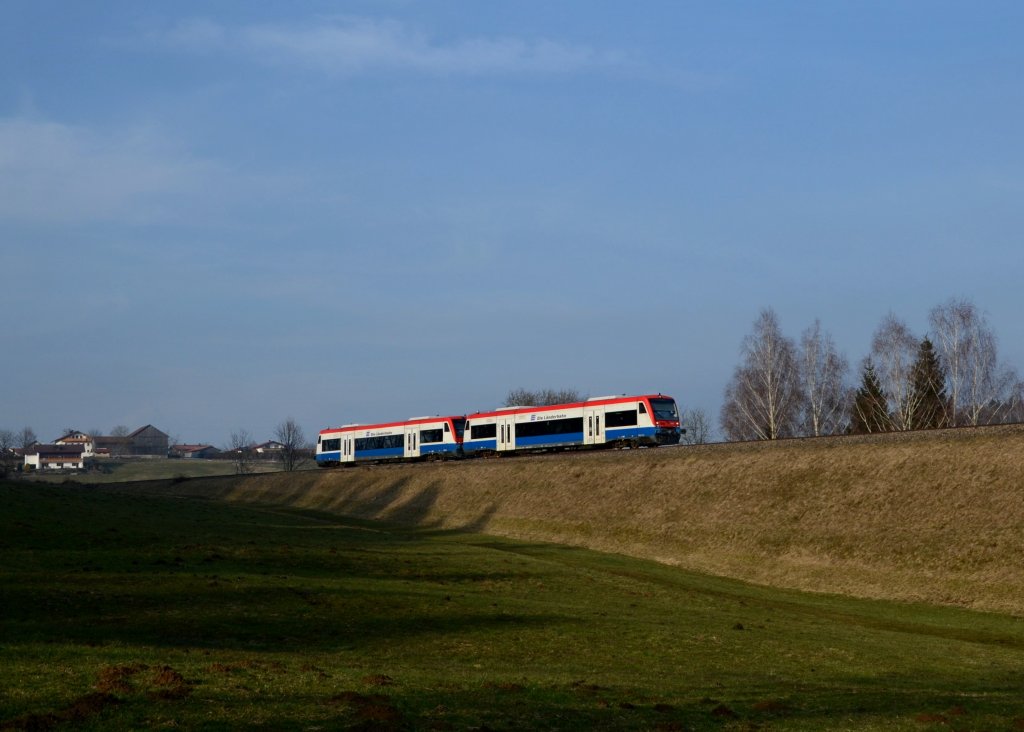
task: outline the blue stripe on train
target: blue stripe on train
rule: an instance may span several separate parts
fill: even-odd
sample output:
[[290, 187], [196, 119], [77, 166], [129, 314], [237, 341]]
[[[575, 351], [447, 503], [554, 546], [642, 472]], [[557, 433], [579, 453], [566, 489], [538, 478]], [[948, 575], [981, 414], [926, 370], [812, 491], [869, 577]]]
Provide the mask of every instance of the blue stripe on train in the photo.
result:
[[516, 447], [541, 447], [550, 446], [583, 445], [583, 432], [578, 433], [570, 433], [525, 437], [516, 437]]
[[465, 441], [463, 445], [464, 451], [468, 452], [478, 450], [497, 450], [497, 439], [492, 439], [488, 440]]
[[[515, 448], [523, 448], [550, 447], [576, 445], [583, 445], [584, 436], [582, 432], [553, 435], [547, 435], [528, 437], [516, 437]], [[628, 439], [653, 438], [658, 434], [660, 428], [652, 427], [629, 427], [623, 428], [606, 429], [605, 437], [607, 441]], [[480, 450], [497, 450], [497, 440], [478, 440], [464, 442], [464, 452], [470, 452]]]
[[[404, 457], [404, 448], [387, 448], [383, 449], [355, 451], [355, 459], [360, 460]], [[456, 453], [459, 445], [452, 443], [439, 443], [421, 446], [420, 454], [449, 453]], [[319, 453], [316, 457], [317, 463], [336, 462], [341, 462], [341, 451]]]
[[366, 450], [362, 450], [356, 449], [354, 456], [356, 460], [365, 459], [375, 459], [400, 457], [404, 456], [404, 447], [397, 447], [395, 448], [386, 448]]
[[448, 444], [444, 443], [437, 443], [435, 444], [421, 445], [420, 450], [421, 454], [446, 453], [456, 453], [458, 450], [458, 445], [453, 443]]
[[339, 462], [341, 458], [341, 454], [339, 450], [338, 451], [330, 452], [321, 453], [316, 455], [316, 460], [318, 463], [333, 462]]
[[630, 427], [621, 429], [615, 428], [606, 430], [606, 440], [633, 439], [647, 437], [655, 437], [658, 431], [657, 427]]

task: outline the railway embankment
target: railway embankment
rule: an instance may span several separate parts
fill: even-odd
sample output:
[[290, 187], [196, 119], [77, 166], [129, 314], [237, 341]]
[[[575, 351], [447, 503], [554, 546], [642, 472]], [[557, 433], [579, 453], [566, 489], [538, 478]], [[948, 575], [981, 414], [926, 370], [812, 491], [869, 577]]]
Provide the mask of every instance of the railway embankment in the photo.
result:
[[557, 542], [658, 560], [694, 570], [780, 587], [857, 596], [954, 605], [1024, 615], [1024, 426], [877, 436], [534, 456], [405, 465], [369, 466], [320, 471], [121, 485], [117, 490], [150, 491], [266, 505], [285, 505], [411, 526], [490, 533], [527, 541]]

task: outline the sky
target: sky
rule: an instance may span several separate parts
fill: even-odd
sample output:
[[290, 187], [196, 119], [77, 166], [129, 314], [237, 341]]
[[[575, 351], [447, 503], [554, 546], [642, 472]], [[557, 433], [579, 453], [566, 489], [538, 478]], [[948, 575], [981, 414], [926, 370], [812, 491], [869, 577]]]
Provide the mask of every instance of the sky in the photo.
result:
[[1021, 277], [1024, 267], [1024, 4], [1017, 2], [702, 2], [397, 0], [269, 3], [6, 0], [0, 11], [0, 304], [5, 324], [0, 350], [0, 428], [32, 427], [42, 440], [57, 439], [65, 428], [102, 431], [153, 424], [179, 441], [223, 446], [241, 428], [264, 441], [285, 418], [295, 418], [311, 438], [323, 427], [499, 407], [510, 389], [573, 388], [587, 395], [663, 392], [716, 418], [744, 338], [763, 307], [772, 307], [793, 339], [818, 318], [854, 366], [867, 354], [873, 331], [890, 311], [924, 336], [930, 309], [954, 297], [970, 299], [988, 315], [1005, 361], [1024, 371]]

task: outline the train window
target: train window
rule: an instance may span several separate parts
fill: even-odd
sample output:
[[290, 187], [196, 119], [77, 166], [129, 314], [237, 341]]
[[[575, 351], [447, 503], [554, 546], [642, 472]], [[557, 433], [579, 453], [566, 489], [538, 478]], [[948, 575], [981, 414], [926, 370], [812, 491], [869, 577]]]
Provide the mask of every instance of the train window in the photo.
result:
[[638, 421], [637, 411], [631, 409], [622, 411], [608, 412], [605, 415], [605, 420], [606, 428], [612, 428], [637, 425]]
[[639, 406], [639, 413], [642, 414], [647, 414], [647, 410], [644, 403], [640, 401]]
[[443, 442], [443, 431], [440, 429], [434, 429], [430, 430], [424, 430], [420, 431], [420, 443], [423, 444]]
[[470, 439], [493, 438], [497, 437], [497, 424], [488, 424], [478, 425], [474, 424], [470, 430]]
[[570, 418], [537, 422], [523, 422], [516, 425], [517, 436], [522, 438], [551, 435], [579, 433], [583, 433], [583, 418]]
[[652, 408], [654, 409], [656, 419], [663, 420], [678, 421], [679, 419], [676, 403], [671, 399], [665, 398], [651, 399]]
[[404, 435], [395, 435], [364, 438], [357, 438], [355, 441], [355, 448], [357, 452], [371, 450], [401, 448], [404, 446]]
[[341, 438], [333, 439], [322, 440], [321, 447], [322, 452], [329, 452], [336, 451], [340, 450], [341, 444]]
[[443, 426], [443, 429], [445, 433], [450, 433], [450, 430], [449, 425], [446, 421]]

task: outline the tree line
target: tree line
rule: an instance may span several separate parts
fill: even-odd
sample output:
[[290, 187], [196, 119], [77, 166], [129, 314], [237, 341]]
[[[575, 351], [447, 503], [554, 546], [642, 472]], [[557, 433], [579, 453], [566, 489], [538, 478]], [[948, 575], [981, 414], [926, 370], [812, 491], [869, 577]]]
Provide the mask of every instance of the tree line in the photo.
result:
[[849, 384], [850, 364], [817, 319], [796, 341], [783, 333], [776, 313], [770, 308], [763, 309], [741, 346], [741, 360], [726, 387], [720, 418], [721, 429], [727, 440], [769, 440], [788, 437], [854, 434], [983, 425], [1024, 421], [1024, 385], [1015, 369], [999, 360], [997, 338], [983, 313], [968, 299], [951, 299], [929, 311], [929, 333], [919, 337], [893, 312], [885, 316], [873, 335], [870, 352], [860, 361], [857, 384]]

